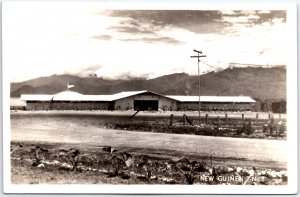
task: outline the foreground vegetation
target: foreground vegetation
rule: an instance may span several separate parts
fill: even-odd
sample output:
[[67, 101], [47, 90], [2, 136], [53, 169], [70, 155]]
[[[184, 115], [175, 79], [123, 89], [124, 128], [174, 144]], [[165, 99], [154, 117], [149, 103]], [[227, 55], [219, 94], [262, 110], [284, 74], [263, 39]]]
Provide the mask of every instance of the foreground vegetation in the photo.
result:
[[257, 166], [226, 165], [226, 161], [219, 163], [216, 162], [217, 158], [210, 156], [206, 158], [192, 158], [187, 155], [181, 155], [180, 159], [171, 158], [163, 154], [159, 157], [155, 157], [148, 154], [124, 151], [108, 146], [93, 148], [69, 146], [63, 146], [56, 144], [28, 143], [22, 143], [12, 142], [11, 147], [12, 183], [17, 184], [205, 184], [212, 185], [223, 184], [246, 185], [282, 185], [287, 184], [287, 172], [283, 169], [266, 168]]

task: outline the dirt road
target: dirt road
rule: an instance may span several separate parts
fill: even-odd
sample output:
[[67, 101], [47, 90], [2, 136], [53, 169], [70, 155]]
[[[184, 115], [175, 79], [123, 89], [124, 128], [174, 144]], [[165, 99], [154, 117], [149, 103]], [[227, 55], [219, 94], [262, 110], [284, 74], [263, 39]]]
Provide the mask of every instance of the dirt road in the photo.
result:
[[11, 116], [11, 139], [14, 141], [32, 141], [47, 142], [70, 143], [93, 145], [107, 145], [121, 147], [143, 148], [154, 149], [159, 149], [179, 151], [191, 154], [203, 155], [207, 155], [211, 154], [215, 156], [224, 157], [228, 157], [243, 158], [251, 160], [270, 161], [286, 162], [286, 140], [271, 140], [253, 139], [203, 136], [176, 134], [154, 133], [126, 131], [106, 129], [98, 125], [98, 122], [105, 121], [98, 118], [84, 117], [79, 116], [73, 117], [58, 117], [54, 116], [50, 117], [40, 116]]

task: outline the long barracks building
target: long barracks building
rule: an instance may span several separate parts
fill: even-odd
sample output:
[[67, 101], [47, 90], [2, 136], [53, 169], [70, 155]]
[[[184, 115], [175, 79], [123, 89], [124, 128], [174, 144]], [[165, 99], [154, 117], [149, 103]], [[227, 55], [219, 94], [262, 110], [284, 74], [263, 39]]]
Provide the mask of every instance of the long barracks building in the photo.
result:
[[[199, 96], [183, 96], [163, 95], [153, 92], [145, 90], [139, 91], [132, 91], [122, 92], [111, 95], [85, 95], [68, 90], [52, 95], [36, 95], [23, 94], [20, 99], [26, 102], [26, 110], [138, 110], [142, 111], [171, 110], [169, 111], [178, 110], [198, 110]], [[256, 101], [247, 96], [200, 96], [201, 110], [211, 111], [215, 110], [238, 111], [245, 111], [252, 110]]]

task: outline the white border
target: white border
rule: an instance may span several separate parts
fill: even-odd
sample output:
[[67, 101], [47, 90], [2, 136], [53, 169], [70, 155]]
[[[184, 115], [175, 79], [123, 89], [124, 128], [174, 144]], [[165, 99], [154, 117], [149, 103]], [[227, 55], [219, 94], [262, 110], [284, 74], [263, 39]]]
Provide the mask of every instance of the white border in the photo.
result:
[[[175, 10], [230, 10], [259, 10], [263, 9], [280, 10], [287, 10], [287, 25], [290, 35], [288, 40], [290, 48], [289, 49], [290, 56], [287, 68], [287, 122], [288, 134], [287, 147], [288, 169], [288, 185], [284, 186], [250, 186], [196, 185], [191, 186], [181, 185], [15, 185], [11, 184], [10, 175], [10, 115], [10, 103], [10, 92], [9, 69], [8, 65], [3, 65], [2, 81], [3, 87], [3, 162], [4, 192], [7, 193], [96, 193], [109, 193], [122, 194], [120, 193], [134, 194], [138, 193], [145, 194], [233, 194], [293, 194], [297, 193], [298, 178], [297, 138], [297, 59], [297, 9], [296, 4], [290, 3], [280, 3], [276, 2], [270, 3], [195, 3], [188, 2], [188, 3], [179, 2], [173, 3], [169, 2], [155, 3], [136, 2], [132, 3], [124, 2], [50, 2], [52, 3], [63, 4], [74, 3], [91, 4], [95, 3], [105, 9], [127, 9], [134, 10], [138, 9]], [[2, 6], [3, 8], [2, 13], [5, 13], [5, 5], [9, 3], [41, 3], [39, 2], [18, 2], [4, 2]], [[3, 38], [2, 42], [5, 47], [5, 34]], [[3, 51], [3, 58], [5, 58], [5, 51]], [[3, 14], [3, 22], [5, 19], [5, 14]]]

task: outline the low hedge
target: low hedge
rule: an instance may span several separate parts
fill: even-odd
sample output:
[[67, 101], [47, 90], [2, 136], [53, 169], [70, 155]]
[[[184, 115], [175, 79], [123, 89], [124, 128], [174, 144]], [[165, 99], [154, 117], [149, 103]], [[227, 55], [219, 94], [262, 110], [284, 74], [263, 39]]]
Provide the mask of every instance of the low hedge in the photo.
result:
[[170, 133], [177, 134], [189, 134], [193, 135], [216, 136], [234, 137], [257, 138], [281, 138], [285, 139], [285, 134], [281, 135], [271, 136], [268, 132], [264, 132], [261, 130], [254, 129], [251, 125], [247, 124], [242, 125], [234, 127], [223, 125], [218, 126], [216, 125], [203, 125], [199, 126], [185, 125], [187, 126], [173, 124], [175, 125], [171, 126], [168, 124], [159, 123], [137, 122], [126, 122], [122, 123], [105, 123], [105, 127], [113, 129], [124, 130], [138, 131], [145, 132]]

